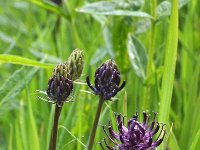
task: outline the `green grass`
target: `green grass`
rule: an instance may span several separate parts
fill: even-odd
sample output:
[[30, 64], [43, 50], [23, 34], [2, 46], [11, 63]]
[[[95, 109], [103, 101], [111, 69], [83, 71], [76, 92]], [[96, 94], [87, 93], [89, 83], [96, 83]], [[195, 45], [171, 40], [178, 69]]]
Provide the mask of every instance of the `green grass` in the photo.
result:
[[[88, 92], [90, 89], [84, 84], [86, 76], [89, 75], [93, 84], [95, 70], [101, 63], [110, 58], [115, 60], [121, 73], [121, 78], [127, 82], [126, 87], [119, 93], [112, 102], [104, 103], [96, 134], [95, 143], [105, 138], [101, 125], [107, 124], [109, 120], [114, 121], [114, 112], [121, 113], [129, 118], [137, 111], [141, 114], [143, 110], [152, 113], [152, 111], [158, 112], [158, 120], [166, 124], [167, 133], [163, 143], [158, 149], [166, 149], [166, 146], [173, 150], [198, 150], [200, 146], [200, 75], [200, 21], [199, 0], [179, 0], [167, 1], [155, 0], [149, 1], [137, 0], [133, 2], [122, 0], [120, 4], [111, 1], [83, 0], [65, 1], [61, 7], [47, 1], [35, 0], [28, 1], [11, 0], [0, 2], [0, 78], [1, 82], [0, 87], [0, 150], [44, 150], [48, 148], [53, 120], [54, 105], [41, 100], [38, 96], [47, 99], [46, 95], [35, 91], [40, 90], [45, 91], [54, 66], [58, 63], [66, 61], [73, 49], [78, 48], [83, 50], [85, 55], [83, 75], [74, 85], [72, 96], [74, 102], [64, 104], [59, 123], [57, 145], [57, 150], [73, 149], [82, 150], [87, 146], [99, 98]], [[100, 146], [95, 144], [95, 149], [100, 150]]]

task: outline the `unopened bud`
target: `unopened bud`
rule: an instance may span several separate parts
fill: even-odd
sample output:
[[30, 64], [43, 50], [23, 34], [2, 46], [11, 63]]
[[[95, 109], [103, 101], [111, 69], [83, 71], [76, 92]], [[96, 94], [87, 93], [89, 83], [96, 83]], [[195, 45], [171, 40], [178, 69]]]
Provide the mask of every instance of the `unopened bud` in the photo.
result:
[[58, 64], [54, 69], [53, 74], [52, 72], [52, 77], [49, 79], [47, 93], [50, 100], [54, 102], [60, 107], [62, 106], [64, 102], [66, 102], [68, 97], [72, 91], [73, 89], [73, 83], [71, 79], [71, 77], [69, 73], [68, 68], [66, 65], [61, 63], [62, 64]]
[[94, 94], [102, 96], [104, 100], [109, 100], [117, 94], [125, 85], [125, 81], [124, 80], [121, 86], [119, 86], [120, 82], [120, 73], [115, 62], [116, 61], [109, 59], [111, 60], [108, 60], [104, 63], [96, 70], [95, 75], [95, 87], [93, 87], [90, 83], [89, 77], [87, 77], [87, 83], [90, 88], [94, 91]]
[[78, 49], [75, 49], [71, 54], [68, 59], [69, 60], [64, 63], [68, 66], [69, 70], [69, 74], [71, 75], [73, 81], [77, 79], [81, 76], [83, 68], [83, 60], [84, 58], [83, 51]]

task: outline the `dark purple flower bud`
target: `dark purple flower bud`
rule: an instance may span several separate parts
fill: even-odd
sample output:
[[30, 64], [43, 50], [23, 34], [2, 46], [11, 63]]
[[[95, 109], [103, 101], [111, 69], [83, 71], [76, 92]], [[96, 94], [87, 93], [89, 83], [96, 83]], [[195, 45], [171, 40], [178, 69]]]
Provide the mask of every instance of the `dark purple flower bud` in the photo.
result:
[[89, 75], [86, 80], [88, 85], [94, 92], [94, 94], [102, 96], [104, 100], [109, 100], [117, 94], [125, 85], [125, 81], [124, 80], [121, 86], [119, 86], [120, 82], [120, 73], [118, 69], [116, 63], [115, 65], [115, 61], [110, 59], [111, 60], [108, 60], [97, 69], [95, 73], [95, 87], [90, 84]]
[[58, 64], [54, 69], [52, 76], [49, 80], [48, 85], [47, 94], [50, 100], [55, 103], [60, 107], [62, 107], [63, 103], [67, 101], [68, 96], [69, 96], [73, 89], [73, 82], [72, 82], [70, 74], [68, 73], [68, 69], [66, 65], [64, 64]]
[[[124, 125], [124, 120], [122, 116], [116, 114], [116, 123], [118, 127], [118, 132], [115, 132], [112, 128], [110, 124], [110, 121], [109, 123], [106, 131], [106, 126], [103, 126], [103, 129], [107, 137], [115, 146], [116, 147], [112, 147], [108, 145], [105, 139], [103, 140], [105, 144], [107, 149], [112, 150], [117, 150], [115, 149], [124, 150], [145, 150], [150, 149], [148, 150], [153, 150], [162, 143], [163, 140], [166, 133], [166, 131], [164, 128], [165, 124], [159, 124], [156, 120], [156, 113], [154, 113], [154, 117], [152, 122], [148, 122], [150, 121], [150, 116], [148, 116], [144, 111], [143, 114], [143, 121], [141, 124], [138, 120], [138, 114], [136, 113], [128, 122], [128, 124], [126, 128]], [[100, 144], [103, 150], [105, 148], [104, 147], [102, 143], [100, 143]], [[158, 133], [157, 138], [152, 138], [154, 137], [156, 133]]]

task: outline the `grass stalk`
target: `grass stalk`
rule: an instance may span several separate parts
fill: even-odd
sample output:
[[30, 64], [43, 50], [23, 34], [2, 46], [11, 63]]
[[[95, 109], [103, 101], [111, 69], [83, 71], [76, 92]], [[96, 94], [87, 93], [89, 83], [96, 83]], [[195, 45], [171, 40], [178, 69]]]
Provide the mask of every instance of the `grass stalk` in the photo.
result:
[[62, 56], [62, 54], [60, 54], [58, 43], [59, 41], [58, 42], [59, 31], [60, 21], [60, 17], [58, 14], [56, 21], [55, 26], [52, 33], [53, 34], [52, 38], [53, 36], [53, 39], [55, 47], [56, 55], [58, 56]]
[[[156, 6], [157, 2], [156, 0], [152, 0], [151, 3], [151, 14], [153, 18], [151, 21], [151, 29], [149, 39], [150, 37], [149, 44], [148, 55], [148, 59], [146, 73], [146, 77], [150, 76], [153, 73], [154, 69], [154, 63], [153, 59], [154, 59], [155, 41], [155, 37], [156, 33], [155, 34], [156, 16]], [[144, 105], [144, 110], [148, 109], [149, 107], [149, 101], [150, 91], [150, 87], [145, 87], [144, 94], [145, 92], [144, 97], [144, 102], [143, 107]]]
[[104, 100], [102, 96], [99, 96], [99, 102], [98, 107], [96, 113], [95, 119], [93, 125], [92, 131], [90, 137], [89, 145], [88, 146], [88, 150], [92, 150], [93, 145], [95, 137], [97, 127], [100, 115], [100, 114]]

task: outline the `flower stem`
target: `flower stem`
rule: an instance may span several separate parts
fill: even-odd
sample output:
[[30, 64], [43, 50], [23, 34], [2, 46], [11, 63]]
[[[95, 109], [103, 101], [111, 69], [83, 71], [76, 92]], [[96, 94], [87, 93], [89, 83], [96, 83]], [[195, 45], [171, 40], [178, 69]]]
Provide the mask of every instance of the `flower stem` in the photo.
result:
[[61, 110], [62, 110], [62, 107], [58, 107], [57, 103], [55, 106], [55, 107], [54, 122], [51, 135], [51, 139], [49, 145], [49, 150], [56, 150], [56, 146], [57, 134], [58, 122]]
[[99, 119], [102, 106], [104, 101], [102, 96], [99, 97], [99, 102], [98, 107], [96, 112], [96, 116], [94, 121], [92, 131], [90, 137], [89, 145], [88, 146], [88, 150], [92, 150], [92, 148], [94, 141], [97, 127]]

